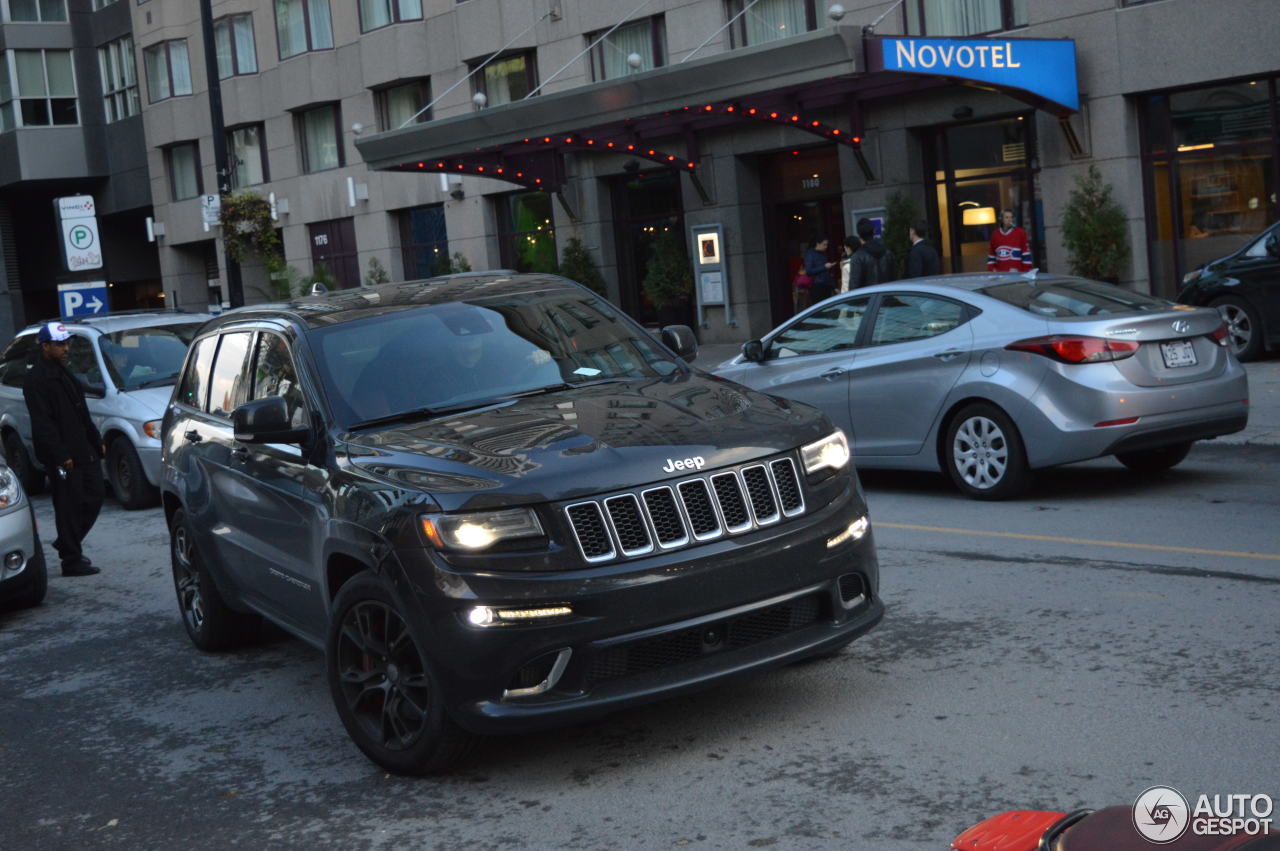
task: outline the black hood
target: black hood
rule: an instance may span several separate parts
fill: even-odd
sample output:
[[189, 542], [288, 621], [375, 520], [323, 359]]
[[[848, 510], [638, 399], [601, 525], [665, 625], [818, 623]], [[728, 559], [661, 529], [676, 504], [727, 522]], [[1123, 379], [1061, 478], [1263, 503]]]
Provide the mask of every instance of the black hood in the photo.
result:
[[886, 254], [887, 248], [879, 240], [873, 239], [863, 243], [862, 249], [878, 260]]
[[348, 434], [347, 446], [351, 462], [376, 476], [431, 493], [445, 510], [474, 509], [562, 500], [678, 478], [791, 450], [822, 437], [834, 430], [828, 419], [814, 408], [763, 394], [696, 370], [669, 376], [582, 387], [517, 399], [508, 403], [381, 430]]

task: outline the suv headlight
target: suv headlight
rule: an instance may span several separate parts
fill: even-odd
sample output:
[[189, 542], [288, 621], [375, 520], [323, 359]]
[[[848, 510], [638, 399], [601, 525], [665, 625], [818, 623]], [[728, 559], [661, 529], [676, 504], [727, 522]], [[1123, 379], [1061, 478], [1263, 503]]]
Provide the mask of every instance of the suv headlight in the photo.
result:
[[503, 541], [523, 538], [540, 537], [545, 534], [536, 514], [529, 507], [496, 511], [446, 515], [422, 515], [421, 520], [422, 529], [430, 541], [438, 548], [470, 552], [483, 550]]
[[1205, 270], [1201, 267], [1185, 274], [1182, 280], [1182, 284], [1184, 287], [1196, 281], [1203, 275]]
[[810, 475], [824, 469], [838, 470], [846, 466], [851, 458], [846, 436], [842, 430], [838, 429], [824, 439], [801, 447], [801, 454], [806, 474]]
[[9, 510], [16, 507], [22, 500], [22, 491], [16, 475], [8, 467], [0, 467], [0, 513], [5, 513]]

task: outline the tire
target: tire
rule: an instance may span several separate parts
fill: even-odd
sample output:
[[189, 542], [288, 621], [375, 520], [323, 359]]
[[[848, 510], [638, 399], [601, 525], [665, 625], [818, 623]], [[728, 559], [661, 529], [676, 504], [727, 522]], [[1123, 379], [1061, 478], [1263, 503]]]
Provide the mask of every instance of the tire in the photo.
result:
[[20, 436], [14, 431], [8, 431], [4, 434], [3, 443], [4, 453], [7, 465], [13, 470], [28, 495], [35, 495], [43, 492], [45, 484], [45, 474], [40, 470], [36, 468], [27, 452]]
[[159, 490], [148, 481], [136, 450], [127, 438], [118, 435], [107, 447], [106, 465], [107, 477], [117, 500], [126, 510], [137, 510], [154, 507], [159, 502]]
[[1185, 459], [1192, 446], [1192, 442], [1188, 441], [1160, 448], [1121, 453], [1114, 455], [1124, 466], [1138, 473], [1149, 474], [1161, 472], [1172, 468]]
[[190, 638], [197, 648], [209, 652], [229, 649], [244, 643], [257, 632], [258, 616], [236, 612], [227, 605], [210, 576], [198, 552], [183, 509], [175, 512], [170, 528], [171, 542], [171, 559], [175, 590], [183, 623]]
[[470, 749], [476, 737], [460, 729], [446, 713], [441, 691], [419, 630], [403, 615], [403, 607], [385, 583], [371, 573], [360, 574], [343, 585], [334, 603], [326, 643], [326, 669], [334, 705], [351, 739], [370, 760], [391, 772], [408, 775], [423, 775], [444, 772], [457, 763]]
[[[13, 608], [21, 609], [30, 608], [40, 605], [46, 596], [48, 585], [48, 576], [46, 560], [38, 534], [33, 534], [33, 552], [24, 571], [31, 573], [31, 583], [26, 590], [12, 598], [10, 603]], [[34, 525], [34, 516], [31, 517]]]
[[1222, 315], [1228, 327], [1229, 341], [1230, 346], [1240, 362], [1255, 360], [1262, 356], [1264, 349], [1264, 343], [1262, 325], [1257, 312], [1249, 302], [1242, 298], [1234, 296], [1228, 296], [1214, 300], [1210, 306], [1217, 308]]
[[1027, 488], [1030, 478], [1024, 445], [1016, 428], [1003, 410], [989, 403], [972, 403], [960, 410], [952, 419], [947, 430], [943, 452], [946, 469], [959, 490], [971, 498], [983, 500], [1003, 500], [1017, 497]]

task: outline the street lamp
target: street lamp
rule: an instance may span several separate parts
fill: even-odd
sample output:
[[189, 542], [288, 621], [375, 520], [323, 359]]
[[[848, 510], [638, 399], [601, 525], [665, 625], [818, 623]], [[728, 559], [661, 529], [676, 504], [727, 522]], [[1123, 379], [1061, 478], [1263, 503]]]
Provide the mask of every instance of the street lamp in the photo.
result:
[[[222, 101], [211, 6], [211, 0], [200, 0], [200, 9], [213, 146], [218, 195], [222, 198], [230, 192], [230, 172], [224, 126]], [[244, 297], [240, 264], [224, 251], [224, 258], [227, 277], [227, 296], [231, 308], [244, 306]]]

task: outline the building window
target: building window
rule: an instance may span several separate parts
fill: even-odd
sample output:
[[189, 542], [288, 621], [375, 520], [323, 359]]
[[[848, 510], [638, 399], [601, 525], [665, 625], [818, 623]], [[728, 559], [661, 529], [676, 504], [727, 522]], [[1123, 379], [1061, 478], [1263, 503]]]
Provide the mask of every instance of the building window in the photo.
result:
[[93, 0], [92, 7], [93, 10], [99, 10], [115, 3], [118, 0]]
[[285, 59], [305, 52], [333, 48], [333, 38], [330, 15], [329, 0], [275, 0], [275, 8], [280, 59]]
[[217, 62], [219, 78], [223, 79], [233, 76], [257, 73], [256, 51], [251, 14], [242, 14], [223, 18], [214, 22], [214, 30]]
[[[665, 26], [663, 16], [659, 15], [619, 27], [592, 47], [591, 52], [592, 79], [596, 81], [616, 78], [666, 65]], [[588, 44], [594, 43], [603, 33], [599, 32], [587, 35]], [[632, 65], [632, 55], [639, 57], [639, 61]]]
[[0, 132], [20, 127], [74, 125], [79, 121], [71, 52], [64, 50], [14, 50], [3, 53], [3, 68], [0, 72]]
[[449, 260], [448, 238], [443, 204], [436, 204], [407, 209], [398, 214], [405, 280], [428, 278], [438, 274], [442, 263], [447, 265]]
[[267, 182], [267, 167], [264, 126], [260, 123], [232, 129], [227, 134], [227, 141], [231, 174], [231, 186], [236, 189]]
[[555, 232], [552, 213], [551, 196], [544, 192], [525, 192], [506, 195], [497, 199], [500, 228], [499, 236], [502, 262], [505, 267], [522, 272], [554, 272], [558, 269], [555, 244]]
[[375, 98], [380, 130], [384, 131], [397, 129], [409, 122], [422, 123], [431, 119], [430, 111], [420, 112], [430, 101], [430, 88], [428, 80], [424, 79], [375, 90]]
[[[742, 13], [730, 28], [732, 46], [736, 48], [764, 43], [800, 34], [816, 28], [816, 10], [814, 0], [760, 0], [751, 6], [748, 0], [729, 0], [727, 8], [730, 19]], [[748, 6], [743, 14], [744, 5]]]
[[395, 23], [422, 19], [423, 15], [421, 0], [360, 0], [359, 5], [362, 32], [366, 32]]
[[345, 162], [342, 146], [340, 109], [337, 104], [330, 104], [298, 112], [296, 119], [304, 174], [342, 167]]
[[1280, 85], [1280, 77], [1250, 79], [1146, 95], [1137, 99], [1141, 124], [1149, 258], [1152, 293], [1173, 299], [1184, 275], [1211, 260], [1235, 252], [1280, 216], [1275, 186], [1280, 185], [1280, 130], [1272, 110]]
[[169, 146], [165, 150], [169, 175], [172, 200], [177, 201], [193, 198], [202, 194], [202, 185], [198, 142], [192, 141]]
[[186, 39], [164, 42], [144, 48], [143, 52], [149, 91], [149, 101], [153, 103], [177, 96], [192, 95], [192, 84]]
[[513, 55], [495, 60], [484, 67], [482, 71], [474, 77], [476, 92], [485, 94], [487, 106], [495, 106], [518, 101], [526, 97], [536, 86], [536, 67], [533, 52]]
[[924, 36], [969, 36], [997, 32], [1027, 25], [1027, 0], [905, 0], [906, 30], [908, 34]]
[[68, 19], [64, 0], [5, 0], [5, 19], [12, 22], [64, 22]]
[[105, 118], [109, 123], [138, 114], [140, 110], [140, 101], [133, 52], [132, 38], [127, 36], [99, 47], [100, 73], [103, 89]]

